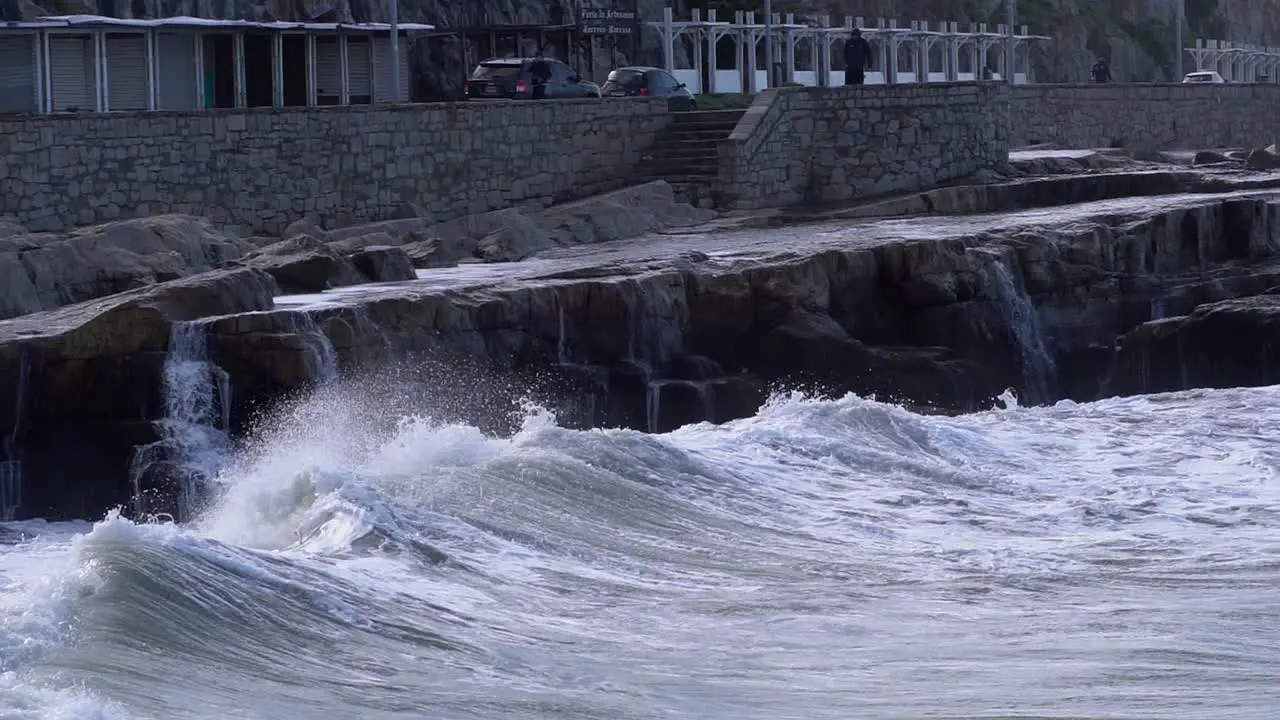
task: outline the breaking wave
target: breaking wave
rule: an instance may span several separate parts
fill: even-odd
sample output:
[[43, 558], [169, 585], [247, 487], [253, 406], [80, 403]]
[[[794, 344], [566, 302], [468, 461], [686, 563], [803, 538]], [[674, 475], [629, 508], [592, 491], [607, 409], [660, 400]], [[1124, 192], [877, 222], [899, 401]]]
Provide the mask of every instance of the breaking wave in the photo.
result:
[[775, 397], [757, 416], [719, 426], [693, 425], [665, 435], [560, 428], [548, 412], [530, 408], [518, 433], [506, 439], [425, 417], [385, 418], [336, 391], [297, 406], [224, 465], [222, 499], [191, 524], [135, 524], [114, 513], [94, 524], [0, 524], [0, 718], [775, 718], [1073, 716], [1273, 718], [1280, 706], [1270, 689], [1280, 670], [1280, 543], [1280, 490], [1275, 482], [1280, 388], [1205, 391], [938, 417], [858, 398]]

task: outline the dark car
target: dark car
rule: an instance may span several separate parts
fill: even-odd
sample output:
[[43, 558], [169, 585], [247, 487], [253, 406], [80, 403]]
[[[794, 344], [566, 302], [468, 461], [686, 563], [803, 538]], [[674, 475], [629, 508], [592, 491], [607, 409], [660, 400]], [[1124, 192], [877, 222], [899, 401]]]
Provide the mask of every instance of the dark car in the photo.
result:
[[696, 109], [696, 101], [694, 95], [679, 81], [666, 70], [654, 67], [633, 66], [620, 68], [612, 71], [601, 89], [602, 94], [606, 97], [647, 96], [668, 98], [668, 108], [672, 111], [691, 111]]
[[[534, 95], [534, 78], [531, 70], [536, 58], [502, 58], [482, 61], [474, 70], [464, 87], [465, 97], [472, 100], [493, 99], [532, 99]], [[601, 88], [592, 82], [585, 80], [565, 62], [549, 58], [543, 58], [550, 71], [550, 77], [546, 84], [545, 99], [601, 98]]]

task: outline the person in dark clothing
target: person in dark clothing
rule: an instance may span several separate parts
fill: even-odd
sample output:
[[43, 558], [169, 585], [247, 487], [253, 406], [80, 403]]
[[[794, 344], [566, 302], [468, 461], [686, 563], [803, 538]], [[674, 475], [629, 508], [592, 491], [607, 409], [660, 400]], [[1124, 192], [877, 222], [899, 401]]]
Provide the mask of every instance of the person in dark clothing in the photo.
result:
[[865, 71], [871, 67], [872, 50], [867, 40], [863, 38], [859, 29], [854, 27], [851, 35], [844, 43], [843, 52], [845, 64], [845, 85], [863, 85], [865, 80]]
[[550, 80], [552, 73], [550, 65], [545, 60], [542, 55], [541, 51], [539, 51], [529, 69], [530, 74], [532, 81], [533, 99], [544, 99], [546, 95], [546, 87]]
[[1104, 83], [1112, 81], [1109, 65], [1105, 59], [1099, 58], [1092, 68], [1091, 73], [1095, 83]]

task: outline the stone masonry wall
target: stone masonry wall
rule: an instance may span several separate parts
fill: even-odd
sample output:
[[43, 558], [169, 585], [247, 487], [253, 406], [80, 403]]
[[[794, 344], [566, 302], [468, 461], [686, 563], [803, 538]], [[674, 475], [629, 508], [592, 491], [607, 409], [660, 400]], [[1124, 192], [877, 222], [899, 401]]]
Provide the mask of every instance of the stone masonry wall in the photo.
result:
[[480, 103], [293, 109], [263, 109], [213, 112], [38, 116], [0, 119], [0, 217], [9, 216], [33, 230], [52, 230], [134, 216], [171, 212], [201, 215], [254, 232], [276, 232], [305, 214], [315, 215], [328, 225], [385, 219], [412, 203], [441, 220], [529, 201], [547, 202], [603, 192], [627, 184], [655, 133], [671, 120], [664, 99]]
[[760, 94], [730, 137], [719, 145], [720, 171], [714, 191], [721, 206], [741, 209], [784, 206], [803, 202], [836, 203], [897, 192], [909, 192], [963, 177], [1007, 163], [1009, 128], [1008, 87], [994, 83], [818, 88], [781, 88]]
[[1153, 85], [1087, 84], [1079, 85], [1030, 85], [1013, 88], [1011, 112], [1012, 146], [1018, 147], [1045, 142], [1069, 148], [1129, 147], [1143, 149], [1202, 149], [1218, 147], [1264, 147], [1275, 141], [1280, 122], [1280, 85], [1266, 84], [1215, 85], [1171, 84]]

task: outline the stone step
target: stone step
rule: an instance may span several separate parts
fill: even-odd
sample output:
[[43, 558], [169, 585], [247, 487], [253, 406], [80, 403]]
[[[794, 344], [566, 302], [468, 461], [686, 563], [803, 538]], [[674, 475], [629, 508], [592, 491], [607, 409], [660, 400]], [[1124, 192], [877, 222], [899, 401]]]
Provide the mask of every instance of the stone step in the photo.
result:
[[702, 142], [726, 139], [732, 133], [733, 127], [711, 127], [694, 126], [690, 128], [669, 128], [659, 133], [657, 138], [657, 142], [668, 141], [695, 141]]
[[715, 164], [718, 163], [719, 158], [716, 146], [705, 143], [691, 143], [678, 145], [659, 145], [652, 147], [648, 154], [652, 158], [674, 159], [693, 161], [703, 161]]
[[692, 164], [688, 163], [670, 163], [654, 162], [645, 164], [641, 170], [641, 174], [652, 179], [664, 179], [670, 182], [675, 182], [679, 178], [696, 178], [703, 180], [716, 177], [719, 170], [717, 166]]
[[714, 147], [718, 143], [727, 138], [724, 136], [712, 135], [708, 134], [703, 136], [696, 135], [692, 136], [678, 135], [661, 136], [655, 139], [654, 147], [660, 146], [671, 147], [706, 146]]
[[673, 124], [678, 126], [699, 125], [736, 125], [746, 112], [742, 110], [722, 110], [718, 111], [699, 111], [682, 113], [675, 116]]
[[686, 196], [693, 195], [705, 195], [705, 189], [710, 187], [714, 177], [710, 176], [684, 175], [673, 175], [669, 176], [655, 175], [653, 176], [641, 176], [642, 181], [649, 182], [663, 179], [675, 188], [679, 188], [680, 193]]

